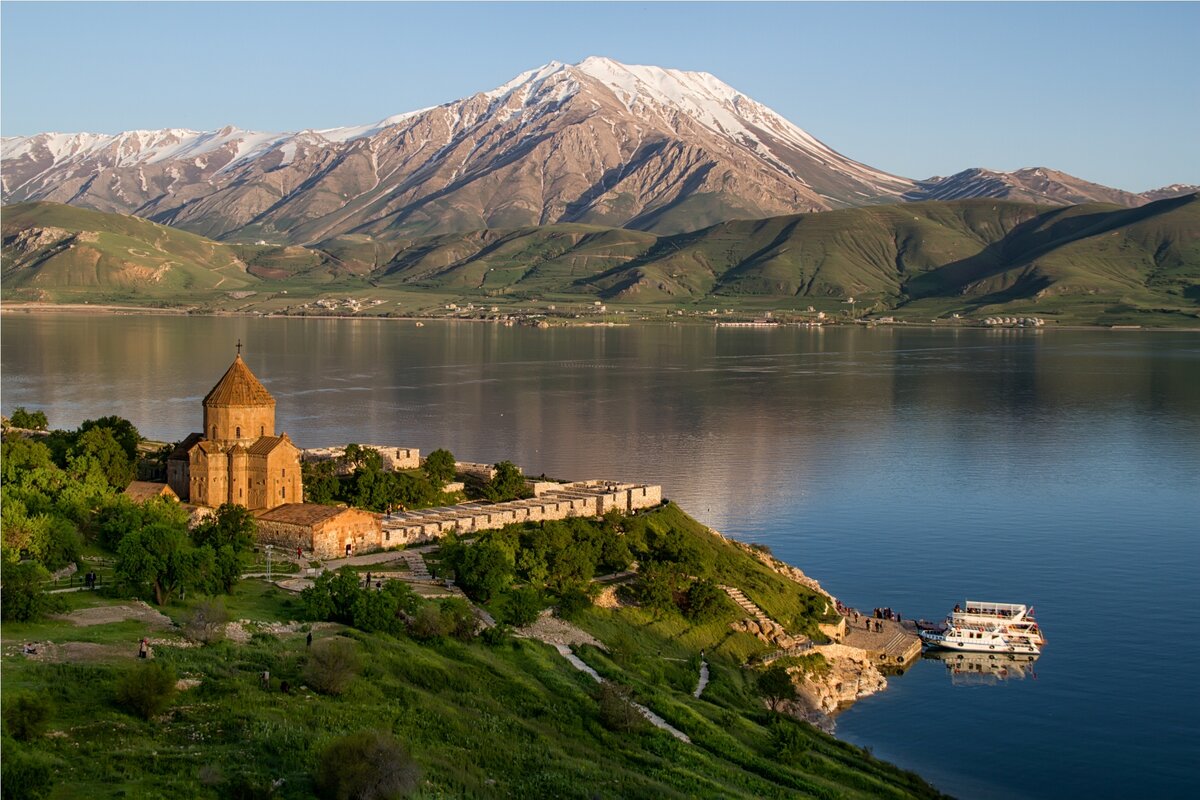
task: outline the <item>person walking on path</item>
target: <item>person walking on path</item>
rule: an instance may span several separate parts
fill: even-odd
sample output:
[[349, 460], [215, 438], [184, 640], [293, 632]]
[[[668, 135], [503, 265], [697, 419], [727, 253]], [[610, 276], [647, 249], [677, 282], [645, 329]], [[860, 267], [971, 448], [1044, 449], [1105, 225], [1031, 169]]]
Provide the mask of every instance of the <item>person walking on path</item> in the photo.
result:
[[143, 659], [147, 659], [149, 655], [149, 646], [147, 638], [142, 638], [139, 647], [138, 658]]
[[311, 647], [313, 640], [313, 636], [310, 630], [307, 635], [306, 640], [306, 647]]

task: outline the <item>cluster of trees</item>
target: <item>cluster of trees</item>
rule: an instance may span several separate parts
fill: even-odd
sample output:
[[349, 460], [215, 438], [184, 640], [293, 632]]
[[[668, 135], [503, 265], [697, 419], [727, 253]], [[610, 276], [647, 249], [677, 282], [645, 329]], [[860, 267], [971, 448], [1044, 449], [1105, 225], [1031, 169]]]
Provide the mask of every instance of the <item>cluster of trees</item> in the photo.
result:
[[[436, 450], [427, 457], [420, 471], [392, 471], [384, 468], [381, 454], [372, 448], [349, 444], [342, 457], [336, 460], [303, 464], [302, 469], [306, 501], [327, 504], [342, 503], [374, 511], [401, 508], [415, 508], [433, 505], [441, 500], [443, 487], [454, 477], [454, 456], [446, 450]], [[341, 474], [348, 468], [349, 474]]]
[[130, 421], [111, 416], [85, 422], [75, 431], [57, 430], [35, 440], [12, 436], [3, 442], [0, 462], [3, 538], [0, 544], [0, 564], [3, 570], [3, 619], [29, 620], [53, 610], [53, 597], [41, 592], [50, 572], [78, 562], [86, 539], [115, 555], [115, 574], [124, 587], [161, 605], [191, 589], [213, 594], [229, 592], [238, 580], [247, 554], [253, 547], [255, 524], [247, 509], [227, 504], [189, 533], [187, 512], [176, 502], [158, 498], [138, 505], [120, 492], [134, 479], [141, 437]]
[[48, 427], [48, 421], [44, 412], [37, 410], [31, 412], [23, 407], [18, 407], [13, 410], [9, 423], [16, 428], [31, 430], [46, 430]]
[[[51, 598], [40, 595], [40, 585], [49, 578], [49, 573], [79, 560], [85, 537], [92, 529], [98, 510], [113, 502], [135, 475], [139, 434], [132, 424], [118, 416], [85, 421], [76, 431], [55, 431], [34, 440], [12, 435], [0, 447], [0, 520], [5, 534], [0, 542], [0, 566], [4, 588], [3, 619], [32, 619], [51, 609]], [[45, 414], [18, 409], [13, 416], [26, 427], [44, 427]]]
[[576, 518], [549, 522], [517, 524], [483, 534], [471, 542], [448, 536], [441, 548], [442, 567], [470, 597], [483, 603], [499, 600], [497, 607], [502, 614], [513, 608], [513, 616], [526, 619], [532, 603], [530, 592], [547, 599], [539, 607], [555, 602], [564, 617], [589, 604], [593, 577], [627, 570], [636, 558], [640, 565], [632, 590], [639, 603], [661, 612], [678, 611], [697, 621], [715, 618], [730, 608], [727, 596], [713, 580], [704, 576], [713, 574], [711, 556], [698, 547], [692, 537], [668, 525], [648, 524], [643, 516], [626, 517], [613, 510], [600, 519]]
[[345, 567], [335, 572], [326, 572], [319, 576], [312, 586], [300, 592], [307, 617], [314, 620], [339, 622], [369, 633], [408, 634], [418, 639], [429, 640], [450, 636], [463, 640], [471, 639], [476, 629], [476, 620], [469, 604], [458, 598], [445, 599], [438, 603], [421, 601], [407, 585], [399, 581], [387, 581], [378, 589], [366, 585], [352, 568]]

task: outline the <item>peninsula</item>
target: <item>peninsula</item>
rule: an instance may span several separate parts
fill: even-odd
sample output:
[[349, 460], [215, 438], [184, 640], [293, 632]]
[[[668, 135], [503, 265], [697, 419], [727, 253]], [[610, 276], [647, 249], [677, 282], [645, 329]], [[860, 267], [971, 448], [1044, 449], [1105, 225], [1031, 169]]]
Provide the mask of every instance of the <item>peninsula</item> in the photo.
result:
[[367, 779], [390, 788], [383, 796], [453, 794], [580, 797], [767, 796], [800, 793], [824, 797], [937, 796], [926, 783], [828, 735], [808, 722], [885, 686], [882, 669], [902, 668], [914, 653], [899, 625], [871, 635], [847, 628], [848, 611], [811, 579], [760, 547], [732, 541], [692, 519], [651, 485], [527, 480], [513, 464], [466, 464], [439, 450], [422, 459], [412, 448], [359, 446], [303, 451], [274, 429], [274, 400], [240, 355], [203, 402], [203, 429], [174, 446], [154, 448], [117, 416], [90, 421], [75, 431], [47, 431], [43, 414], [19, 409], [4, 437], [4, 638], [5, 786], [99, 796], [166, 792], [179, 797], [334, 795]]

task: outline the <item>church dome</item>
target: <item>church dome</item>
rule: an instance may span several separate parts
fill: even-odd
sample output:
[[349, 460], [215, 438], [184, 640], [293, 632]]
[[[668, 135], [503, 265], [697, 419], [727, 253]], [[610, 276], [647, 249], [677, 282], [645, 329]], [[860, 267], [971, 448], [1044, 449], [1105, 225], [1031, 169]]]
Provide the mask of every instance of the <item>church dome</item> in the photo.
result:
[[224, 375], [203, 400], [203, 406], [243, 407], [252, 406], [275, 406], [275, 400], [258, 379], [252, 373], [239, 354]]

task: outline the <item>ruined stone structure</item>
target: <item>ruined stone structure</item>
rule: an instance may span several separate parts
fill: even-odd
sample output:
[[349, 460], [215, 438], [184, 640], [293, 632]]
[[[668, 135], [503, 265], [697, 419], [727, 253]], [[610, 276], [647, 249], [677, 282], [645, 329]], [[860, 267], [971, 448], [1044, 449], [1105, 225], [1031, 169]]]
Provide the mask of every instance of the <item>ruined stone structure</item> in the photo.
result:
[[572, 516], [595, 517], [616, 509], [625, 514], [639, 509], [652, 507], [662, 503], [661, 487], [594, 480], [560, 484], [553, 490], [544, 489], [536, 498], [498, 503], [471, 502], [453, 506], [408, 511], [385, 518], [381, 546], [387, 548], [436, 540], [446, 533], [460, 534], [498, 528], [515, 523], [557, 520]]
[[257, 514], [258, 543], [275, 545], [291, 552], [301, 550], [322, 559], [338, 558], [378, 549], [380, 543], [381, 515], [357, 509], [313, 504], [288, 504]]
[[[383, 468], [392, 471], [418, 468], [420, 464], [420, 452], [417, 448], [364, 444], [360, 447], [377, 450], [381, 457]], [[337, 466], [337, 474], [345, 475], [352, 471], [351, 465], [339, 461], [344, 455], [346, 447], [307, 448], [301, 451], [301, 458], [305, 463], [313, 462], [334, 461]]]
[[251, 510], [268, 509], [288, 503], [301, 502], [303, 496], [299, 452], [286, 433], [275, 436], [275, 400], [246, 366], [239, 353], [230, 368], [203, 400], [203, 431], [191, 434], [168, 457], [168, 485], [181, 500], [197, 505], [215, 507], [227, 502], [241, 505]]
[[157, 482], [134, 480], [122, 493], [138, 504], [156, 498], [163, 498], [178, 501], [178, 495], [166, 484]]

